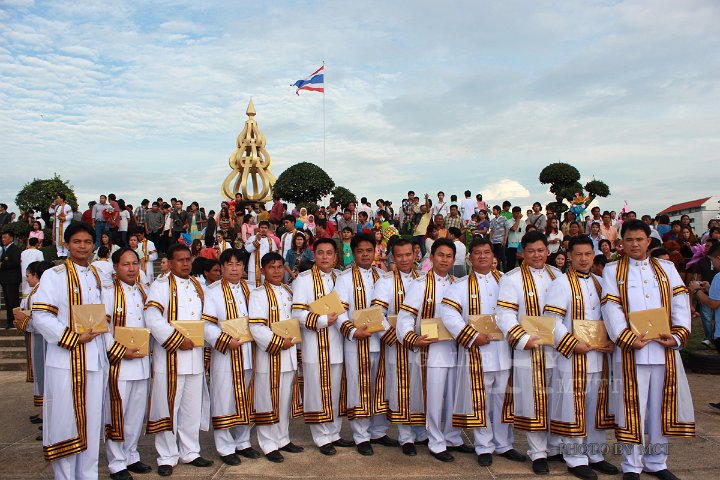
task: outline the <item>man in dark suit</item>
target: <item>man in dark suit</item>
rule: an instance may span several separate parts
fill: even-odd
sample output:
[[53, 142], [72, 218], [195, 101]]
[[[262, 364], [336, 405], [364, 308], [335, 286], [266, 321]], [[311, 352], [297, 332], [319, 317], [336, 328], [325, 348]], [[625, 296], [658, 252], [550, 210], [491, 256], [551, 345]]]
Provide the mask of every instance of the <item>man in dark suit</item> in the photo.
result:
[[0, 250], [0, 284], [2, 287], [4, 300], [7, 313], [6, 329], [13, 328], [13, 308], [19, 306], [19, 292], [21, 280], [21, 252], [18, 246], [13, 243], [15, 236], [13, 232], [3, 232], [1, 237], [2, 243]]

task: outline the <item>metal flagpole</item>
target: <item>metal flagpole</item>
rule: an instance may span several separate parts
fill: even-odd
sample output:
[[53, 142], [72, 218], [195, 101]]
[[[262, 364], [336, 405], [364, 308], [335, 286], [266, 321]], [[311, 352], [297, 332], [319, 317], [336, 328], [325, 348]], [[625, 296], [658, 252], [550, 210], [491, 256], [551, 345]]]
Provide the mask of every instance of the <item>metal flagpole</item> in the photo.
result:
[[[326, 165], [326, 137], [325, 104], [325, 89], [326, 87], [323, 79], [323, 168], [325, 171]], [[323, 77], [325, 77], [325, 72], [324, 67], [325, 65], [323, 60]]]

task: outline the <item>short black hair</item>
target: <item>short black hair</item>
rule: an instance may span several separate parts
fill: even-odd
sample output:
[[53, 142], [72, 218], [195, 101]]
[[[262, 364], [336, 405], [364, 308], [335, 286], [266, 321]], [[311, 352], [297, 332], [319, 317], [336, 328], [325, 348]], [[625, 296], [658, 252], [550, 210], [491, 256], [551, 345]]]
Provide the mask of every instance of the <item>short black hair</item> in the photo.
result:
[[540, 241], [546, 246], [548, 246], [548, 240], [545, 234], [536, 230], [528, 232], [522, 237], [521, 241], [521, 245], [524, 251], [527, 245]]
[[190, 249], [187, 245], [180, 243], [175, 243], [168, 248], [167, 252], [167, 256], [168, 260], [172, 260], [174, 256], [175, 252], [182, 251], [186, 251], [191, 254]]
[[233, 248], [231, 248], [223, 251], [219, 258], [219, 264], [223, 265], [229, 262], [233, 258], [242, 263], [246, 264], [245, 256], [241, 250]]
[[635, 231], [643, 231], [647, 237], [650, 237], [651, 231], [650, 227], [645, 223], [641, 220], [637, 219], [627, 221], [623, 222], [621, 230], [621, 235], [624, 239], [626, 232]]
[[54, 262], [47, 260], [37, 261], [30, 263], [26, 269], [27, 272], [41, 278], [44, 272], [52, 268], [55, 266]]
[[510, 201], [506, 200], [504, 202], [503, 200], [502, 206], [505, 207], [505, 206], [510, 207], [512, 205]]
[[15, 237], [15, 233], [11, 230], [7, 229], [3, 231], [2, 230], [2, 235], [8, 234], [13, 240]]
[[96, 240], [96, 236], [94, 228], [87, 224], [83, 222], [71, 222], [69, 226], [66, 229], [63, 237], [65, 242], [69, 242], [72, 236], [80, 232], [85, 232], [91, 235], [94, 243]]
[[[391, 239], [391, 251], [394, 255], [395, 251], [395, 248], [414, 244], [410, 240], [402, 238], [398, 236], [393, 236]], [[396, 237], [398, 238], [393, 241], [394, 240], [392, 239]]]
[[471, 196], [471, 192], [470, 190], [466, 190], [464, 193], [466, 197], [470, 197]]
[[203, 267], [203, 273], [211, 270], [214, 266], [218, 265], [219, 267], [220, 263], [218, 260], [214, 259], [205, 259], [205, 261]]
[[278, 261], [282, 262], [283, 264], [285, 263], [283, 257], [279, 253], [275, 252], [269, 252], [264, 255], [261, 260], [261, 267], [263, 268], [267, 266], [269, 264], [273, 262]]
[[663, 255], [670, 255], [669, 251], [664, 248], [657, 248], [653, 250], [652, 250], [650, 254], [651, 258], [657, 258]]
[[270, 228], [270, 223], [268, 221], [264, 220], [258, 223], [258, 227], [262, 226], [266, 226], [266, 227]]
[[568, 251], [573, 251], [574, 247], [580, 245], [589, 245], [592, 247], [594, 247], [592, 240], [588, 236], [584, 235], [577, 235], [569, 238]]
[[522, 208], [518, 206], [516, 206], [512, 208], [512, 212], [514, 213], [518, 212], [522, 212]]
[[354, 235], [350, 243], [351, 251], [355, 252], [355, 251], [361, 242], [368, 242], [372, 244], [373, 248], [376, 246], [376, 242], [374, 236], [367, 233], [359, 233]]
[[139, 257], [138, 253], [133, 249], [129, 247], [122, 247], [114, 252], [111, 257], [112, 263], [116, 265], [119, 264], [121, 258], [124, 253], [128, 252], [128, 251], [133, 253], [136, 257], [139, 262]]
[[294, 225], [296, 221], [295, 217], [292, 215], [286, 215], [283, 219], [283, 221], [289, 221]]
[[62, 193], [58, 193], [57, 196], [61, 198], [63, 201], [67, 201], [65, 200], [67, 199], [66, 194]]
[[331, 245], [332, 245], [334, 251], [337, 252], [337, 245], [335, 241], [333, 239], [329, 238], [319, 238], [314, 242], [313, 247], [314, 251], [320, 245], [326, 244]]
[[205, 262], [209, 260], [207, 258], [197, 256], [192, 262], [191, 271], [191, 275], [198, 277], [202, 275], [205, 270]]
[[444, 246], [449, 247], [452, 251], [454, 257], [456, 254], [456, 247], [453, 241], [446, 238], [439, 238], [434, 241], [431, 247], [431, 255], [434, 255], [439, 247]]
[[609, 261], [605, 255], [601, 254], [594, 256], [593, 264], [598, 265], [600, 265], [604, 267]]
[[707, 254], [707, 256], [716, 256], [720, 255], [720, 242], [714, 244], [713, 245], [709, 250]]
[[468, 251], [470, 253], [472, 253], [473, 249], [477, 247], [485, 245], [489, 246], [492, 251], [492, 243], [489, 237], [475, 236], [472, 240], [469, 246]]
[[611, 250], [612, 248], [612, 244], [610, 241], [610, 240], [602, 238], [598, 243], [598, 249], [600, 249], [603, 244], [603, 243], [607, 243]]
[[462, 233], [460, 229], [456, 227], [450, 227], [448, 230], [448, 232], [458, 239], [462, 236]]
[[35, 237], [32, 237], [28, 239], [28, 244], [33, 247], [38, 245], [39, 241], [39, 239]]
[[354, 234], [353, 230], [352, 229], [352, 228], [346, 226], [346, 227], [343, 228], [341, 232], [347, 232], [345, 231], [352, 233], [350, 234]]

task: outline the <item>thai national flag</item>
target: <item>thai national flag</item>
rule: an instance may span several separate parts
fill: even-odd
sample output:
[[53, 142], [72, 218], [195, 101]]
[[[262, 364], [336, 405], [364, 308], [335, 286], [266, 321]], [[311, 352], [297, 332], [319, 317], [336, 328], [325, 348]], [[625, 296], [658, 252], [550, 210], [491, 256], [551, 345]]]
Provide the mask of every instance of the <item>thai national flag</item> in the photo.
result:
[[304, 90], [320, 92], [324, 92], [324, 65], [323, 65], [309, 76], [303, 79], [297, 81], [290, 86], [297, 86], [296, 94], [299, 95], [299, 90]]

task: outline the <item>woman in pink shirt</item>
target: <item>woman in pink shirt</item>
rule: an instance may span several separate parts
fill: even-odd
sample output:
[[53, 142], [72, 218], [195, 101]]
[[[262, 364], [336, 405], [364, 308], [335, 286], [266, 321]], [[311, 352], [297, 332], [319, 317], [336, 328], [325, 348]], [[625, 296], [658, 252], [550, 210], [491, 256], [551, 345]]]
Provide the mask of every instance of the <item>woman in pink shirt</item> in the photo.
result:
[[38, 221], [34, 221], [32, 225], [32, 229], [30, 233], [29, 234], [29, 238], [37, 238], [39, 242], [41, 246], [44, 238], [44, 233], [42, 229], [41, 225]]

